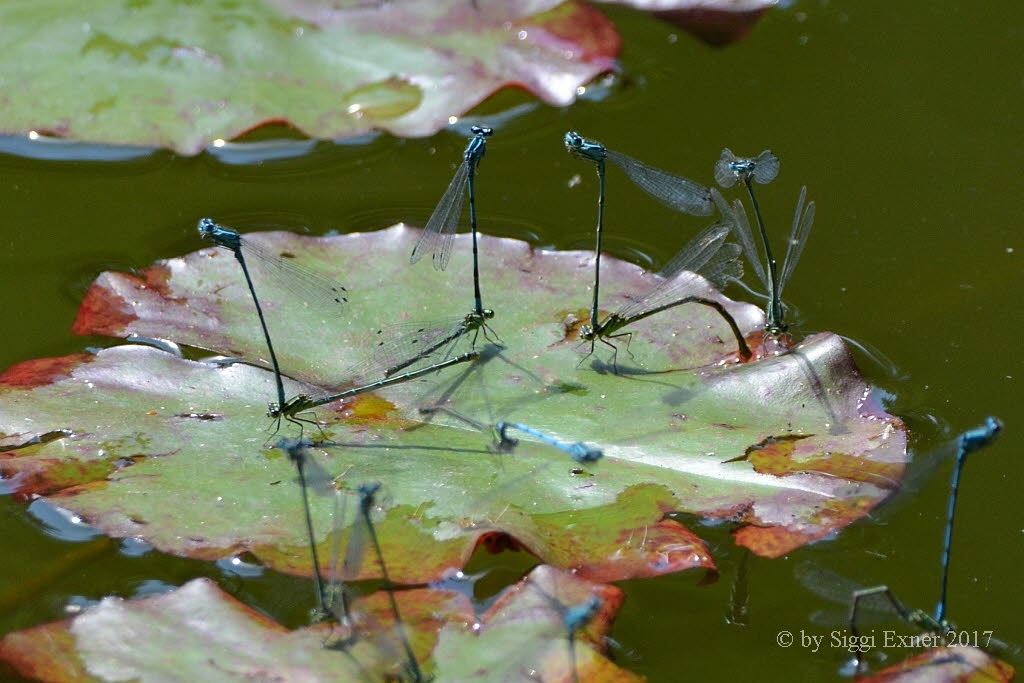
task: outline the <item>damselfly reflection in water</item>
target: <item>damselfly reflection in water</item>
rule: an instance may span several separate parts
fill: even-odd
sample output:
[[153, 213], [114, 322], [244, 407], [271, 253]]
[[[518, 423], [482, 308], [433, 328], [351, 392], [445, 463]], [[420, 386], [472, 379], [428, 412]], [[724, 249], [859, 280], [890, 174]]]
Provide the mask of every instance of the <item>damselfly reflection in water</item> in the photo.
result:
[[748, 218], [740, 200], [734, 200], [732, 208], [717, 190], [712, 189], [712, 196], [723, 216], [727, 216], [734, 229], [749, 263], [768, 292], [765, 330], [770, 337], [779, 338], [789, 328], [784, 319], [784, 307], [781, 297], [801, 255], [812, 227], [815, 215], [815, 202], [809, 202], [805, 209], [806, 185], [800, 192], [781, 272], [777, 272], [776, 265], [764, 227], [760, 224], [765, 257], [763, 265], [754, 241]]
[[[544, 680], [580, 680], [580, 654], [577, 645], [580, 636], [607, 604], [603, 592], [615, 595], [615, 589], [597, 586], [566, 572], [547, 565], [540, 565], [496, 601], [488, 627], [505, 626], [515, 623], [528, 624], [539, 631], [536, 637], [537, 647], [530, 652], [534, 657], [532, 664], [547, 674]], [[583, 661], [584, 673], [595, 655], [594, 651], [587, 651]], [[561, 639], [566, 641], [565, 651], [559, 652]], [[544, 648], [544, 643], [549, 643], [549, 649]]]
[[[809, 561], [802, 561], [794, 570], [794, 575], [803, 586], [819, 597], [837, 605], [843, 605], [842, 609], [824, 609], [815, 611], [810, 618], [813, 623], [826, 628], [843, 625], [850, 629], [849, 643], [868, 643], [872, 636], [864, 633], [863, 625], [898, 620], [933, 637], [931, 642], [921, 641], [920, 645], [924, 647], [937, 645], [934, 637], [942, 638], [947, 635], [969, 633], [976, 635], [978, 639], [969, 643], [1002, 658], [1014, 658], [1021, 654], [1020, 646], [1003, 640], [990, 631], [959, 631], [951, 624], [937, 622], [927, 611], [908, 607], [898, 600], [890, 589], [885, 586], [870, 588], [847, 577]], [[858, 675], [865, 670], [864, 656], [867, 652], [856, 651], [854, 656], [841, 670], [842, 675]], [[876, 650], [884, 644], [881, 638], [874, 638]], [[890, 637], [890, 642], [900, 642], [894, 637]]]
[[[373, 638], [376, 646], [392, 659], [401, 661], [401, 679], [416, 683], [430, 679], [422, 673], [411, 647], [396, 599], [372, 516], [381, 487], [379, 482], [364, 483], [356, 489], [357, 503], [343, 559], [341, 557], [342, 538], [346, 525], [348, 491], [342, 490], [340, 480], [335, 480], [336, 497], [335, 501], [332, 555], [327, 574], [328, 581], [325, 590], [325, 609], [347, 632], [348, 636], [327, 645], [334, 649], [347, 650], [360, 638]], [[371, 547], [377, 560], [384, 589], [388, 597], [394, 621], [394, 637], [402, 653], [395, 652], [394, 644], [369, 616], [354, 611], [352, 596], [348, 584], [359, 577], [365, 560], [367, 544]]]
[[472, 240], [474, 303], [473, 314], [482, 319], [493, 317], [493, 311], [483, 308], [480, 285], [476, 210], [475, 199], [475, 178], [478, 167], [486, 152], [486, 138], [493, 134], [492, 128], [473, 126], [471, 130], [473, 136], [463, 154], [463, 160], [426, 225], [425, 229], [410, 255], [410, 262], [414, 264], [426, 253], [431, 254], [434, 267], [438, 270], [445, 270], [450, 259], [454, 237], [462, 212], [463, 203], [467, 195], [469, 199], [469, 212]]
[[[580, 329], [580, 339], [591, 342], [588, 356], [593, 353], [595, 341], [600, 341], [613, 349], [613, 368], [617, 358], [617, 347], [608, 340], [620, 337], [627, 337], [627, 351], [632, 332], [616, 333], [624, 327], [655, 314], [684, 304], [695, 303], [714, 309], [729, 326], [736, 341], [740, 356], [744, 359], [751, 357], [751, 352], [735, 319], [724, 306], [706, 295], [708, 282], [720, 289], [730, 281], [741, 278], [743, 271], [739, 256], [739, 246], [724, 243], [730, 232], [730, 224], [726, 222], [712, 224], [682, 248], [660, 273], [663, 280], [643, 294], [633, 298], [618, 310], [592, 325], [583, 325]], [[591, 320], [597, 320], [596, 311]]]
[[567, 150], [574, 157], [595, 163], [599, 182], [596, 234], [594, 291], [590, 320], [591, 330], [599, 327], [598, 315], [605, 189], [606, 160], [618, 165], [638, 187], [671, 208], [690, 215], [705, 216], [711, 215], [714, 209], [708, 188], [693, 181], [648, 166], [630, 157], [608, 149], [598, 142], [586, 140], [573, 131], [564, 135], [564, 143]]
[[[327, 313], [329, 317], [341, 313], [341, 307], [348, 301], [346, 288], [333, 281], [271, 253], [249, 239], [243, 238], [237, 231], [219, 225], [210, 218], [201, 218], [196, 229], [202, 238], [211, 240], [219, 246], [232, 252], [240, 266], [253, 301], [267, 346], [273, 369], [277, 394], [277, 405], [282, 407], [286, 402], [281, 370], [264, 314], [251, 277], [246, 256], [254, 257], [254, 262], [259, 263], [261, 271], [274, 278], [277, 282], [297, 295], [300, 305], [312, 306]], [[302, 428], [301, 424], [288, 414], [287, 419]]]
[[[845, 586], [844, 599], [850, 600], [849, 627], [854, 639], [859, 638], [858, 617], [863, 609], [896, 613], [902, 620], [927, 632], [935, 633], [942, 637], [958, 632], [956, 628], [947, 618], [947, 586], [956, 507], [961, 471], [969, 454], [993, 442], [1003, 427], [998, 419], [989, 416], [983, 425], [963, 432], [957, 439], [957, 454], [950, 491], [940, 564], [940, 590], [939, 601], [932, 616], [923, 610], [906, 608], [886, 585], [869, 588], [846, 584], [843, 578], [809, 564], [800, 565], [797, 572], [798, 578], [812, 591], [828, 598], [836, 586]], [[1020, 650], [991, 637], [988, 643], [974, 644], [993, 651], [1014, 653]], [[857, 673], [863, 668], [862, 656], [858, 651], [856, 659]]]
[[548, 603], [551, 609], [561, 617], [561, 624], [564, 629], [567, 644], [569, 668], [571, 673], [571, 682], [576, 683], [580, 680], [577, 666], [576, 643], [578, 633], [585, 628], [601, 608], [604, 603], [600, 597], [593, 595], [579, 602], [564, 604], [534, 583], [533, 588], [539, 592]]
[[331, 479], [315, 460], [309, 450], [313, 443], [306, 440], [289, 438], [280, 438], [274, 447], [285, 452], [296, 468], [303, 506], [305, 524], [311, 556], [316, 606], [314, 613], [314, 621], [321, 621], [328, 616], [328, 602], [318, 554], [308, 492], [311, 488], [319, 494], [326, 494], [332, 491]]

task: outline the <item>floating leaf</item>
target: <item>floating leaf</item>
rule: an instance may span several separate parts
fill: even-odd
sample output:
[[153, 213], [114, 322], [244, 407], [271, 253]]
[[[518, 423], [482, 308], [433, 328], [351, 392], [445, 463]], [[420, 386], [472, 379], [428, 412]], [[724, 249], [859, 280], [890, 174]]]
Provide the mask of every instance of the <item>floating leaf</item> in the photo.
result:
[[[173, 591], [133, 602], [110, 596], [76, 617], [8, 634], [0, 642], [0, 660], [6, 660], [21, 674], [45, 681], [92, 680], [383, 680], [398, 673], [405, 653], [393, 635], [394, 620], [389, 601], [382, 591], [358, 600], [352, 605], [368, 626], [354, 633], [333, 623], [289, 631], [233, 598], [208, 579], [196, 579]], [[575, 670], [585, 680], [640, 681], [603, 657], [605, 635], [622, 601], [622, 591], [614, 586], [595, 584], [543, 565], [523, 580], [507, 589], [477, 623], [470, 600], [457, 592], [437, 587], [396, 592], [403, 623], [420, 667], [434, 674], [437, 681], [476, 680], [515, 680], [500, 674], [530, 671], [544, 680], [569, 680], [569, 649], [563, 622], [564, 609], [571, 609], [582, 599], [597, 597], [600, 607], [574, 637]]]
[[[623, 600], [623, 592], [614, 586], [594, 584], [542, 564], [535, 568], [528, 577], [504, 592], [473, 629], [450, 624], [441, 632], [434, 657], [437, 663], [439, 680], [511, 681], [515, 680], [600, 681], [638, 681], [643, 679], [618, 667], [603, 656], [605, 635], [609, 629], [611, 617], [616, 613]], [[594, 599], [598, 605], [593, 615], [570, 640], [565, 622], [566, 612]], [[483, 662], [478, 655], [483, 649], [491, 655]]]
[[600, 0], [603, 2], [618, 3], [650, 11], [660, 18], [683, 28], [711, 45], [725, 45], [739, 40], [745, 36], [764, 13], [777, 4], [777, 0]]
[[886, 669], [876, 674], [857, 679], [862, 682], [883, 683], [929, 683], [945, 681], [963, 683], [999, 683], [1013, 680], [1015, 673], [1013, 667], [1006, 663], [995, 659], [980, 649], [972, 647], [940, 647], [928, 651]]
[[266, 122], [286, 122], [312, 137], [331, 139], [358, 135], [379, 129], [406, 136], [429, 136], [503, 86], [516, 85], [528, 89], [550, 105], [565, 105], [574, 101], [576, 88], [612, 67], [620, 39], [608, 19], [584, 3], [552, 0], [517, 0], [513, 2], [304, 2], [277, 0], [181, 4], [173, 1], [77, 3], [63, 0], [0, 4], [0, 72], [10, 97], [0, 96], [0, 130], [12, 133], [39, 131], [75, 140], [168, 147], [192, 155], [219, 139], [230, 139]]
[[[504, 348], [479, 341], [486, 358], [418, 382], [388, 388], [318, 409], [330, 443], [312, 452], [316, 462], [349, 491], [370, 480], [385, 484], [375, 519], [394, 580], [420, 583], [462, 566], [477, 545], [524, 547], [546, 562], [603, 582], [715, 565], [699, 537], [666, 515], [672, 511], [733, 522], [737, 542], [771, 558], [832, 533], [864, 515], [897, 485], [906, 460], [905, 429], [877, 406], [838, 336], [817, 334], [784, 354], [741, 364], [726, 324], [705, 306], [681, 306], [635, 324], [629, 350], [619, 348], [620, 374], [611, 374], [602, 347], [586, 360], [577, 334], [593, 272], [591, 253], [536, 251], [520, 241], [482, 237], [484, 301], [498, 310], [492, 325]], [[91, 356], [23, 362], [0, 377], [0, 471], [16, 493], [41, 493], [113, 537], [137, 536], [170, 553], [213, 560], [248, 551], [276, 570], [310, 575], [294, 468], [280, 452], [269, 447], [265, 404], [275, 398], [271, 372], [246, 364], [223, 365], [189, 360], [150, 347], [127, 344]], [[328, 318], [254, 273], [287, 380], [287, 393], [314, 393], [350, 384], [352, 368], [372, 352], [380, 325], [467, 312], [470, 301], [468, 236], [460, 236], [447, 274], [407, 264], [418, 231], [399, 226], [374, 233], [315, 239], [280, 232], [249, 235], [268, 251], [289, 256], [346, 284], [351, 302], [343, 313]], [[266, 351], [241, 273], [228, 252], [207, 249], [157, 265], [138, 276], [105, 272], [89, 290], [75, 327], [77, 332], [160, 337], [261, 363]], [[586, 469], [551, 447], [525, 441], [512, 453], [497, 455], [487, 450], [493, 439], [459, 416], [485, 424], [514, 419], [568, 442], [583, 441], [603, 449], [606, 457]], [[608, 258], [602, 276], [604, 304], [613, 309], [656, 279], [637, 267]], [[353, 516], [332, 532], [334, 496], [312, 497], [317, 542], [324, 557]], [[764, 317], [755, 306], [730, 301], [708, 286], [705, 295], [723, 303], [754, 343], [760, 338]], [[419, 406], [440, 402], [453, 411], [421, 414]]]
[[[337, 627], [324, 624], [291, 632], [226, 594], [209, 579], [196, 579], [169, 593], [134, 601], [109, 596], [77, 617], [9, 634], [0, 642], [0, 658], [10, 662], [21, 674], [46, 681], [87, 680], [202, 680], [248, 679], [273, 680], [381, 680], [397, 671], [402, 659], [381, 626], [381, 633], [361, 633], [346, 648], [328, 648]], [[399, 597], [406, 629], [413, 634], [419, 655], [426, 657], [432, 649], [441, 623], [472, 622], [474, 609], [466, 598], [450, 591], [421, 589], [404, 592]], [[381, 617], [384, 594], [374, 594], [356, 606]]]

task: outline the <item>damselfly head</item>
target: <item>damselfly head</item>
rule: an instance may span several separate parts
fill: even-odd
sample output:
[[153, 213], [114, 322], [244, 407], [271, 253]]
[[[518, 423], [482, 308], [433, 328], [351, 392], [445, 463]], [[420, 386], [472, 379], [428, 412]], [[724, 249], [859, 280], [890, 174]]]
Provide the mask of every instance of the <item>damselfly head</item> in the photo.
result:
[[726, 147], [715, 165], [715, 180], [724, 188], [732, 187], [739, 179], [745, 181], [752, 179], [761, 184], [766, 184], [774, 180], [778, 174], [780, 165], [779, 161], [770, 150], [765, 150], [753, 158], [738, 157]]
[[492, 319], [494, 316], [494, 311], [490, 309], [484, 309], [480, 312], [472, 311], [466, 314], [463, 320], [463, 323], [467, 329], [475, 329], [483, 325], [485, 320]]
[[310, 405], [311, 397], [304, 394], [300, 394], [288, 399], [282, 406], [272, 402], [268, 404], [268, 417], [276, 419], [286, 415], [293, 415], [298, 412], [313, 407]]
[[966, 452], [971, 452], [991, 443], [1002, 430], [1002, 422], [997, 418], [991, 416], [986, 419], [985, 424], [973, 429], [964, 432], [961, 436], [961, 448]]
[[990, 436], [994, 436], [999, 433], [1002, 429], [1002, 422], [997, 418], [989, 416], [986, 420], [986, 424], [985, 426]]
[[586, 140], [576, 133], [571, 131], [565, 134], [564, 140], [567, 151], [575, 157], [597, 163], [603, 162], [606, 157], [606, 151], [603, 145], [597, 142]]
[[241, 249], [241, 236], [234, 230], [223, 227], [210, 218], [203, 218], [198, 221], [197, 230], [201, 238], [212, 240], [219, 246], [229, 249], [236, 252]]
[[585, 627], [603, 606], [603, 599], [593, 594], [591, 597], [582, 603], [569, 607], [566, 611], [563, 620], [567, 628], [573, 632], [578, 631]]
[[486, 137], [491, 136], [493, 132], [492, 128], [477, 126], [470, 128], [474, 135], [470, 140], [464, 152], [464, 160], [474, 168], [478, 167], [486, 152]]
[[211, 218], [205, 217], [198, 220], [197, 230], [201, 238], [209, 239], [212, 238], [213, 234], [217, 227], [217, 225]]
[[507, 453], [512, 452], [519, 443], [518, 439], [513, 438], [507, 435], [507, 423], [500, 422], [493, 426], [494, 444], [494, 449], [500, 453]]
[[596, 337], [594, 330], [590, 325], [584, 324], [580, 326], [579, 334], [579, 338], [586, 341], [593, 341]]

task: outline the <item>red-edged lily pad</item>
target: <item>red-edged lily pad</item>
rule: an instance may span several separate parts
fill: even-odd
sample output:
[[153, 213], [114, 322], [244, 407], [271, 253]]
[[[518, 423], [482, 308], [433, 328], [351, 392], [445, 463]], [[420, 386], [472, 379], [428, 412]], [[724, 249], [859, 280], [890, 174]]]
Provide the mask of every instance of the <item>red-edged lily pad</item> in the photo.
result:
[[262, 0], [240, 3], [189, 3], [158, 0], [134, 3], [6, 3], [0, 6], [0, 66], [7, 95], [0, 95], [0, 131], [15, 133], [39, 131], [74, 140], [167, 147], [192, 155], [219, 139], [230, 139], [266, 122], [285, 122], [312, 137], [332, 139], [381, 130], [408, 136], [431, 135], [502, 87], [516, 84], [555, 106], [573, 102], [577, 88], [611, 67], [619, 48], [619, 34], [601, 13], [583, 3], [534, 0], [477, 3], [460, 0], [421, 2], [327, 2], [315, 0]]
[[600, 1], [618, 3], [653, 12], [658, 17], [683, 28], [711, 45], [725, 45], [741, 39], [750, 31], [762, 15], [777, 4], [777, 0], [602, 0]]
[[[864, 515], [897, 486], [907, 457], [903, 424], [878, 408], [841, 340], [830, 333], [813, 336], [784, 354], [741, 363], [724, 322], [704, 306], [681, 306], [632, 325], [631, 357], [622, 348], [619, 375], [609, 373], [604, 349], [587, 359], [577, 336], [592, 272], [592, 254], [537, 251], [519, 241], [482, 237], [484, 301], [498, 310], [491, 326], [504, 345], [480, 361], [319, 409], [330, 444], [311, 452], [343, 492], [373, 480], [385, 485], [374, 514], [393, 578], [420, 583], [462, 566], [479, 542], [524, 547], [544, 561], [604, 581], [715, 566], [699, 537], [665, 515], [677, 511], [734, 523], [736, 542], [770, 558], [830, 534]], [[0, 471], [18, 494], [39, 493], [114, 537], [139, 536], [170, 553], [212, 560], [248, 550], [273, 569], [310, 574], [294, 468], [280, 451], [267, 447], [266, 403], [275, 398], [271, 372], [248, 364], [221, 365], [189, 360], [147, 346], [125, 345], [84, 357], [27, 362], [8, 371], [0, 397]], [[254, 272], [287, 380], [287, 394], [319, 392], [354, 382], [350, 369], [371, 354], [380, 324], [466, 313], [471, 303], [467, 241], [460, 236], [448, 274], [407, 264], [418, 230], [399, 226], [378, 232], [320, 239], [272, 232], [248, 236], [267, 250], [287, 255], [346, 284], [352, 302], [338, 315], [297, 304], [293, 293]], [[78, 332], [159, 337], [260, 362], [267, 354], [244, 282], [230, 253], [207, 249], [153, 267], [139, 276], [105, 272], [90, 289], [75, 328]], [[490, 435], [468, 426], [465, 416], [484, 424], [507, 420], [525, 423], [567, 442], [583, 441], [603, 449], [605, 458], [587, 468], [526, 436], [512, 454], [493, 455]], [[634, 266], [608, 258], [602, 277], [604, 305], [616, 307], [657, 279]], [[335, 496], [312, 497], [318, 545], [325, 555], [355, 515], [334, 527]], [[706, 295], [723, 302], [756, 347], [764, 317], [755, 306], [731, 301], [707, 286]], [[423, 415], [417, 408], [441, 400], [454, 412]]]
[[[574, 681], [639, 681], [643, 679], [617, 666], [605, 657], [605, 636], [623, 599], [623, 592], [614, 586], [594, 584], [542, 564], [535, 568], [528, 577], [506, 590], [471, 630], [457, 624], [449, 624], [441, 631], [435, 654], [439, 679], [446, 680], [511, 681], [516, 680]], [[491, 652], [490, 658], [484, 663], [474, 653], [482, 649]]]
[[[394, 619], [387, 613], [388, 628], [374, 618], [376, 631], [360, 633], [356, 639], [336, 625], [322, 625], [290, 631], [236, 600], [207, 579], [197, 579], [169, 593], [132, 602], [110, 596], [76, 617], [7, 635], [0, 643], [0, 658], [7, 660], [21, 673], [42, 680], [225, 680], [238, 678], [268, 680], [382, 680], [402, 667], [401, 649], [390, 629]], [[420, 656], [426, 657], [432, 649], [440, 623], [473, 622], [473, 607], [465, 597], [445, 590], [420, 589], [404, 592], [400, 597], [403, 621]], [[380, 616], [386, 596], [379, 593], [356, 605], [368, 615]], [[351, 643], [346, 647], [329, 647], [343, 636]]]
[[[381, 680], [397, 674], [407, 662], [387, 596], [381, 591], [353, 603], [364, 625], [356, 632], [333, 623], [290, 631], [236, 600], [206, 579], [197, 579], [167, 594], [133, 601], [109, 597], [75, 617], [9, 634], [0, 641], [0, 658], [12, 664], [19, 673], [44, 681], [121, 680]], [[436, 674], [436, 681], [477, 680], [507, 680], [495, 668], [530, 670], [545, 680], [569, 680], [569, 648], [562, 616], [585, 598], [596, 598], [599, 606], [574, 637], [574, 668], [586, 680], [640, 680], [602, 657], [604, 638], [623, 598], [619, 588], [591, 583], [543, 565], [504, 592], [479, 621], [468, 598], [449, 589], [429, 588], [401, 591], [396, 594], [404, 628], [419, 668]]]
[[982, 650], [974, 647], [940, 647], [922, 653], [912, 658], [888, 668], [876, 674], [857, 679], [862, 682], [883, 683], [939, 683], [943, 682], [972, 683], [999, 683], [1013, 680], [1015, 673], [1014, 668], [1008, 664], [994, 658]]

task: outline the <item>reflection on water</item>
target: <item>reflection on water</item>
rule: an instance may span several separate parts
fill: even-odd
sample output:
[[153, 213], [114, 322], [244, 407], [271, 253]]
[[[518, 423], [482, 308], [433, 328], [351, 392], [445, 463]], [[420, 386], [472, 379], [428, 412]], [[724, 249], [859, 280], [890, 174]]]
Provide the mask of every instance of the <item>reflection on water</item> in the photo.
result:
[[[650, 245], [642, 240], [624, 236], [610, 235], [606, 233], [602, 240], [603, 252], [625, 261], [632, 263], [648, 270], [653, 270], [656, 264], [654, 258], [646, 251]], [[565, 237], [561, 240], [562, 248], [566, 250], [576, 250], [593, 252], [594, 246], [594, 236], [592, 232], [573, 231], [575, 232], [563, 233]]]
[[212, 174], [233, 181], [270, 182], [308, 176], [324, 176], [341, 173], [346, 170], [376, 163], [393, 151], [392, 139], [376, 132], [350, 138], [335, 140], [314, 140], [294, 137], [299, 134], [290, 127], [280, 125], [267, 125], [256, 129], [234, 141], [217, 140], [199, 156]]
[[232, 165], [244, 165], [259, 164], [270, 161], [296, 158], [310, 153], [318, 143], [316, 140], [271, 140], [260, 142], [228, 142], [219, 140], [206, 149], [206, 153], [222, 163]]
[[80, 542], [89, 540], [101, 535], [98, 530], [84, 522], [82, 518], [62, 508], [54, 506], [40, 499], [30, 504], [28, 508], [29, 513], [41, 524], [41, 530], [50, 537], [66, 541]]
[[31, 132], [27, 135], [0, 135], [0, 153], [13, 155], [35, 160], [61, 161], [123, 162], [141, 159], [157, 154], [159, 149], [151, 147], [109, 145], [61, 139]]
[[[400, 223], [420, 227], [424, 225], [435, 207], [428, 204], [390, 204], [386, 206], [364, 208], [348, 214], [338, 222], [346, 233], [357, 232], [372, 232]], [[547, 231], [544, 226], [520, 216], [480, 210], [479, 222], [480, 231], [489, 235], [518, 239], [536, 246], [540, 240], [539, 233]], [[468, 232], [468, 219], [464, 215], [461, 232]], [[481, 257], [487, 259], [486, 252]]]

